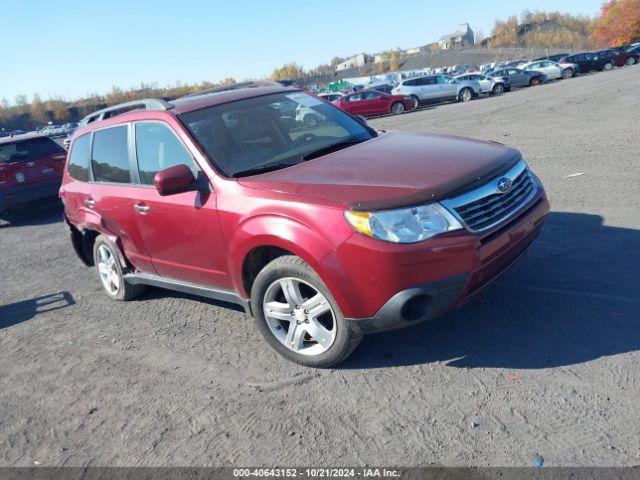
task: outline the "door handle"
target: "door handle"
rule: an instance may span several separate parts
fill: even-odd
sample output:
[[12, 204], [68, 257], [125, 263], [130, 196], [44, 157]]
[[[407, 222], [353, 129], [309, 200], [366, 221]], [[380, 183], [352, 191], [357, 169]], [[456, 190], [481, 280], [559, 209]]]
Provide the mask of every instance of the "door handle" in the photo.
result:
[[85, 199], [84, 202], [85, 206], [89, 207], [93, 207], [95, 205], [95, 201], [91, 199]]
[[136, 204], [135, 206], [134, 204], [134, 208], [137, 212], [144, 213], [148, 212], [150, 211], [150, 207], [146, 205], [142, 204]]

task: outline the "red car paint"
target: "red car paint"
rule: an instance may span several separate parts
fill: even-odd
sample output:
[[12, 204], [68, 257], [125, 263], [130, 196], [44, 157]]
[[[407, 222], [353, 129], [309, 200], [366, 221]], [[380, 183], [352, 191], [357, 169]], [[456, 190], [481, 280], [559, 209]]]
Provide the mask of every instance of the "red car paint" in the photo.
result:
[[360, 115], [368, 117], [393, 113], [392, 108], [394, 104], [402, 104], [405, 111], [414, 108], [414, 99], [400, 95], [391, 95], [371, 89], [357, 92], [344, 96], [334, 101], [334, 104], [343, 110], [353, 115]]
[[512, 264], [526, 250], [537, 235], [550, 208], [543, 189], [536, 179], [533, 194], [519, 213], [478, 234], [464, 229], [442, 234], [415, 244], [388, 243], [356, 233], [345, 220], [345, 210], [387, 209], [444, 199], [467, 191], [499, 175], [521, 158], [517, 151], [498, 144], [441, 135], [413, 135], [389, 132], [367, 141], [282, 170], [240, 178], [222, 176], [180, 120], [182, 114], [209, 107], [292, 89], [262, 87], [187, 98], [176, 102], [170, 110], [133, 111], [85, 126], [76, 132], [70, 152], [81, 137], [104, 127], [146, 120], [164, 122], [184, 144], [199, 165], [210, 186], [210, 192], [190, 191], [162, 196], [156, 188], [134, 184], [120, 185], [75, 181], [66, 169], [61, 193], [65, 199], [65, 213], [77, 251], [83, 252], [80, 237], [92, 231], [103, 234], [119, 247], [122, 262], [133, 271], [191, 283], [230, 292], [247, 302], [250, 294], [244, 270], [249, 253], [260, 247], [276, 247], [300, 257], [316, 271], [333, 294], [343, 315], [354, 320], [372, 318], [391, 297], [408, 288], [464, 274], [463, 284], [450, 301], [456, 308]]
[[66, 153], [64, 149], [46, 136], [25, 134], [11, 137], [0, 138], [0, 212], [21, 208], [33, 204], [53, 199], [57, 197], [62, 178], [65, 163]]

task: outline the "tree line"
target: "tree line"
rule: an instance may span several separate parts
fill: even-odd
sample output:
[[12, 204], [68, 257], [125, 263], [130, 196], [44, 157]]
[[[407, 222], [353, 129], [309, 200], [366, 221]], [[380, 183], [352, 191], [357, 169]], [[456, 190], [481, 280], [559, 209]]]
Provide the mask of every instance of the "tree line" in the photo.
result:
[[615, 47], [640, 41], [640, 0], [610, 0], [602, 6], [600, 14], [593, 18], [586, 16], [565, 14], [558, 12], [532, 12], [525, 10], [519, 17], [511, 16], [504, 20], [496, 20], [490, 38], [485, 41], [486, 45], [493, 48], [510, 47], [565, 48], [579, 49]]
[[102, 108], [129, 101], [155, 97], [169, 100], [217, 86], [236, 82], [234, 78], [230, 77], [217, 84], [207, 81], [184, 84], [178, 81], [174, 86], [161, 87], [151, 84], [142, 84], [136, 87], [125, 90], [117, 86], [113, 86], [110, 91], [103, 95], [95, 93], [74, 101], [67, 101], [61, 98], [54, 98], [43, 100], [39, 94], [35, 94], [30, 101], [26, 95], [17, 95], [12, 105], [6, 98], [0, 99], [0, 128], [6, 131], [19, 130], [29, 130], [49, 124], [63, 124], [69, 122], [76, 122], [90, 113]]

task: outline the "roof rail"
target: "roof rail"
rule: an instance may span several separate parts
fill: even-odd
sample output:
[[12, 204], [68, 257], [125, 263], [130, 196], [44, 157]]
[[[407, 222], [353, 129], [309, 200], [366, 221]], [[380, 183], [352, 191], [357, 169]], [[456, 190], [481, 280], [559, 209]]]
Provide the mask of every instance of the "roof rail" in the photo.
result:
[[187, 98], [214, 93], [218, 93], [246, 88], [269, 87], [281, 87], [282, 85], [277, 82], [269, 80], [258, 80], [256, 81], [251, 81], [236, 83], [214, 87], [188, 94], [179, 98]]
[[122, 103], [98, 110], [86, 116], [79, 122], [79, 126], [84, 126], [90, 123], [112, 117], [125, 112], [136, 109], [155, 110], [167, 110], [173, 108], [173, 105], [162, 99], [154, 98], [147, 99], [136, 100]]

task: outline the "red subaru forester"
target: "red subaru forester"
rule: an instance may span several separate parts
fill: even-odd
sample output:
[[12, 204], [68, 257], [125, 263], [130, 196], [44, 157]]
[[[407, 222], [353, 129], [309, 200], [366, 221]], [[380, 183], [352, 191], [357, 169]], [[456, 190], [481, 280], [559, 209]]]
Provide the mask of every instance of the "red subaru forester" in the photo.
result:
[[[284, 357], [307, 366], [328, 367], [340, 363], [356, 348], [363, 334], [412, 325], [433, 318], [459, 306], [506, 269], [527, 250], [539, 232], [550, 207], [543, 188], [518, 151], [498, 144], [448, 136], [376, 132], [363, 121], [301, 90], [259, 84], [181, 98], [170, 103], [152, 99], [110, 107], [85, 117], [72, 143], [60, 192], [75, 251], [86, 265], [95, 265], [106, 294], [117, 300], [129, 300], [149, 285], [186, 292], [240, 305], [253, 316], [266, 341]], [[300, 106], [314, 110], [322, 121], [311, 127], [296, 122], [293, 113]]]

